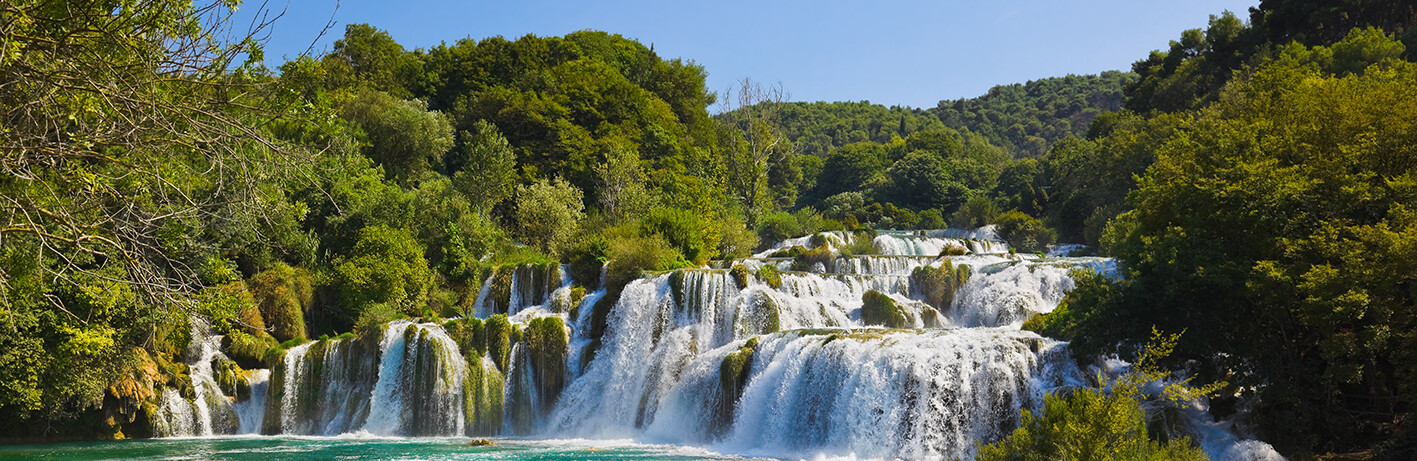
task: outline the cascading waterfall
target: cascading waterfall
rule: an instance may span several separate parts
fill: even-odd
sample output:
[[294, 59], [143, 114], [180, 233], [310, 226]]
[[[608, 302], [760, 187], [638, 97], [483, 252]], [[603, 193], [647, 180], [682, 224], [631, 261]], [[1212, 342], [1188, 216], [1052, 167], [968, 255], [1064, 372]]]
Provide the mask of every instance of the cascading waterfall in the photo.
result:
[[[329, 435], [363, 432], [375, 435], [611, 437], [708, 446], [733, 453], [797, 457], [805, 453], [938, 459], [971, 458], [976, 442], [997, 440], [1018, 425], [1019, 410], [1038, 408], [1044, 392], [1084, 382], [1062, 343], [1018, 329], [1029, 316], [1051, 311], [1074, 285], [1070, 272], [1081, 268], [1116, 278], [1116, 264], [1105, 258], [1060, 258], [1012, 255], [988, 228], [971, 231], [884, 232], [872, 240], [881, 255], [833, 255], [834, 263], [794, 272], [791, 258], [767, 258], [770, 252], [734, 263], [749, 269], [682, 269], [636, 280], [619, 290], [573, 291], [567, 268], [553, 264], [497, 268], [479, 287], [473, 316], [441, 324], [407, 319], [387, 323], [377, 337], [320, 340], [288, 348], [272, 368], [243, 375], [247, 398], [226, 397], [213, 375], [224, 364], [217, 335], [196, 335], [188, 355], [193, 383], [186, 399], [176, 387], [162, 390], [153, 427], [161, 436], [242, 433]], [[905, 319], [901, 329], [868, 326], [864, 298], [885, 299]], [[835, 251], [871, 234], [836, 232], [782, 241], [776, 249], [817, 243]], [[944, 257], [940, 251], [954, 245], [966, 247], [971, 254]]]
[[[1045, 390], [1082, 382], [1061, 344], [1025, 332], [983, 329], [941, 330], [920, 333], [864, 329], [827, 332], [788, 332], [765, 336], [755, 348], [741, 340], [702, 355], [687, 367], [682, 380], [661, 403], [659, 416], [646, 432], [652, 439], [680, 443], [708, 443], [731, 451], [770, 456], [791, 456], [796, 453], [822, 451], [873, 457], [933, 458], [969, 456], [976, 440], [998, 438], [1017, 425], [1018, 409], [1038, 406]], [[724, 373], [735, 354], [750, 354], [745, 386], [735, 390]]]

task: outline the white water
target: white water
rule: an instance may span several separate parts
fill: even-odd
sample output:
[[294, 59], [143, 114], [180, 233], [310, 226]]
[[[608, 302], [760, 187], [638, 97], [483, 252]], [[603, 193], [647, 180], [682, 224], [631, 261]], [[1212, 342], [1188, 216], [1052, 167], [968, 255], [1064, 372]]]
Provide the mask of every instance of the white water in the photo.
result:
[[[478, 376], [493, 374], [496, 380], [468, 381], [470, 368], [455, 342], [439, 324], [400, 320], [386, 325], [377, 343], [348, 339], [309, 343], [289, 349], [277, 370], [249, 375], [251, 398], [233, 406], [211, 379], [213, 352], [194, 342], [198, 362], [191, 367], [197, 394], [223, 397], [185, 400], [173, 389], [164, 389], [155, 429], [165, 435], [253, 432], [324, 435], [356, 433], [374, 436], [472, 435], [474, 404], [470, 390], [502, 385], [501, 434], [564, 437], [623, 438], [706, 446], [726, 452], [781, 457], [819, 456], [950, 459], [972, 457], [975, 442], [996, 440], [1016, 427], [1020, 410], [1038, 408], [1044, 391], [1082, 384], [1064, 344], [1018, 329], [1030, 315], [1050, 312], [1074, 285], [1069, 271], [1083, 267], [1116, 278], [1116, 263], [1104, 258], [1042, 258], [1032, 255], [1009, 255], [990, 230], [881, 234], [873, 242], [883, 255], [837, 257], [830, 273], [820, 266], [809, 272], [781, 272], [779, 289], [752, 275], [741, 289], [727, 270], [691, 269], [638, 280], [626, 286], [606, 317], [604, 336], [591, 337], [595, 303], [607, 296], [604, 287], [588, 294], [572, 310], [569, 271], [562, 266], [559, 281], [520, 270], [512, 271], [506, 306], [493, 306], [493, 277], [481, 285], [475, 307], [478, 318], [505, 311], [514, 324], [524, 325], [535, 317], [556, 316], [565, 320], [570, 332], [564, 371], [568, 385], [557, 395], [539, 395], [531, 357], [524, 344], [513, 340], [505, 376], [487, 355], [470, 369]], [[938, 267], [946, 261], [972, 270], [939, 320], [949, 329], [924, 329], [927, 307], [911, 274], [922, 267]], [[861, 319], [862, 297], [871, 289], [886, 294], [901, 307], [912, 330], [865, 328]], [[749, 338], [755, 338], [742, 387], [725, 390], [724, 357], [742, 351]], [[1213, 442], [1223, 452], [1265, 453], [1248, 441]], [[790, 269], [791, 259], [748, 259], [740, 262], [755, 270], [764, 265]], [[938, 253], [947, 245], [966, 245], [974, 254], [941, 258]], [[833, 232], [826, 239], [830, 248], [850, 244], [851, 234]], [[778, 245], [806, 245], [811, 237], [805, 237]], [[534, 409], [557, 402], [548, 416]], [[218, 423], [228, 411], [230, 428]], [[1210, 432], [1229, 434], [1227, 426]]]

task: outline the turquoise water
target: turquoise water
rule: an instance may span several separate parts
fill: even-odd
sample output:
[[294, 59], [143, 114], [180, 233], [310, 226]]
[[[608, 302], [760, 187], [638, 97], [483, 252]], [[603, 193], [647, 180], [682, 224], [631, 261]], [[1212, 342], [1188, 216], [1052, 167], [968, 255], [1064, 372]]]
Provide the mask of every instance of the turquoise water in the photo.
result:
[[490, 447], [468, 447], [469, 438], [360, 438], [338, 437], [221, 437], [213, 438], [163, 439], [0, 446], [0, 460], [247, 460], [469, 460], [741, 460], [746, 458], [713, 453], [700, 448], [671, 445], [651, 445], [615, 440], [533, 440], [493, 439], [497, 445]]

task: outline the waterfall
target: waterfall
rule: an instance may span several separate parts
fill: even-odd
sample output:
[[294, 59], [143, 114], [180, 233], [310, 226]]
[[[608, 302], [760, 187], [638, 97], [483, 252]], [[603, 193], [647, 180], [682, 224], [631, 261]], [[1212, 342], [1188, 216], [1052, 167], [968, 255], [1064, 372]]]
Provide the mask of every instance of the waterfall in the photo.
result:
[[370, 411], [362, 430], [379, 435], [461, 435], [465, 433], [463, 381], [467, 375], [466, 363], [456, 345], [443, 329], [431, 324], [420, 324], [402, 320], [388, 323], [380, 347], [381, 357], [377, 380], [369, 403]]
[[[550, 264], [498, 267], [478, 287], [474, 315], [441, 323], [420, 319], [395, 320], [361, 338], [343, 337], [294, 345], [275, 357], [272, 370], [241, 371], [219, 352], [220, 338], [194, 325], [193, 341], [185, 356], [190, 378], [158, 393], [153, 430], [163, 436], [251, 433], [299, 435], [486, 436], [610, 437], [706, 446], [726, 452], [777, 457], [846, 456], [946, 459], [973, 457], [976, 442], [996, 441], [1018, 426], [1020, 410], [1039, 408], [1044, 392], [1084, 383], [1064, 344], [1019, 329], [1030, 316], [1050, 312], [1074, 286], [1073, 271], [1082, 269], [1117, 278], [1117, 264], [1108, 258], [1012, 255], [989, 227], [972, 230], [864, 233], [832, 232], [783, 241], [773, 248], [825, 247], [834, 253], [775, 258], [771, 251], [717, 268], [682, 269], [644, 277], [618, 289], [574, 287], [567, 267]], [[837, 250], [864, 243], [868, 237], [880, 255], [846, 255]], [[1258, 449], [1215, 437], [1213, 452]]]
[[190, 326], [191, 341], [184, 353], [188, 381], [181, 391], [169, 387], [162, 391], [153, 425], [155, 433], [164, 436], [206, 436], [236, 433], [240, 426], [239, 414], [233, 404], [234, 397], [228, 397], [217, 380], [217, 367], [221, 368], [226, 377], [235, 380], [235, 365], [220, 352], [221, 336], [213, 334], [207, 323], [200, 319], [193, 319]]
[[[981, 329], [945, 330], [923, 333], [863, 329], [816, 333], [789, 332], [762, 337], [761, 345], [749, 346], [753, 341], [740, 341], [708, 352], [688, 366], [681, 381], [660, 404], [660, 415], [645, 433], [655, 440], [682, 443], [706, 443], [727, 451], [765, 456], [799, 456], [803, 453], [821, 452], [871, 457], [950, 458], [971, 455], [975, 441], [997, 439], [1017, 426], [1019, 409], [1041, 405], [1043, 391], [1082, 382], [1062, 344], [1027, 332]], [[746, 386], [731, 391], [728, 360], [741, 353], [748, 354]]]

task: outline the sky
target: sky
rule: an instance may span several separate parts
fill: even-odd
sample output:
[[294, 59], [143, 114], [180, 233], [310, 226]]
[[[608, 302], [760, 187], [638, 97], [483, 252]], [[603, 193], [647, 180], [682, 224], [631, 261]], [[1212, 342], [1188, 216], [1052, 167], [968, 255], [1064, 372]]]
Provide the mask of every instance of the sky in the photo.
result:
[[[707, 68], [709, 90], [721, 93], [742, 78], [783, 85], [793, 101], [858, 101], [926, 108], [945, 100], [981, 96], [992, 86], [1072, 74], [1094, 74], [1108, 70], [1125, 70], [1152, 50], [1164, 49], [1186, 29], [1206, 27], [1209, 16], [1229, 9], [1244, 19], [1259, 0], [954, 1], [833, 1], [679, 1], [413, 0], [391, 1], [357, 0], [268, 0], [265, 8], [284, 13], [271, 29], [266, 44], [266, 62], [273, 67], [310, 49], [317, 55], [329, 50], [348, 24], [367, 23], [384, 30], [407, 49], [426, 48], [465, 38], [555, 36], [586, 29], [604, 30], [653, 46], [659, 57], [689, 59]], [[263, 6], [261, 1], [246, 0], [237, 15], [247, 19]], [[331, 28], [322, 37], [319, 32], [333, 20]]]

